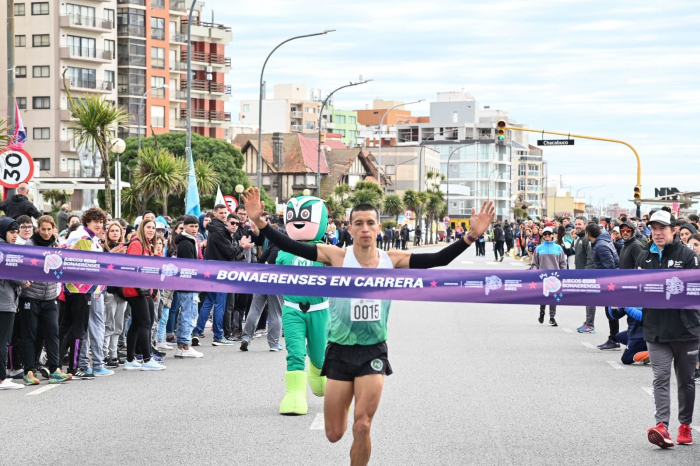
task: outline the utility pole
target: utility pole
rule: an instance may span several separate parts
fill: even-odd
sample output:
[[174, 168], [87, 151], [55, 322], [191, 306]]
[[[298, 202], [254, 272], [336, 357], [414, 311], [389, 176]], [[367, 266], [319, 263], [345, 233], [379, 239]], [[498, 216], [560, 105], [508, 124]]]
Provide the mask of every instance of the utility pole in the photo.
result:
[[8, 102], [7, 107], [8, 117], [8, 134], [13, 134], [15, 123], [15, 81], [14, 32], [14, 0], [8, 0], [7, 7], [7, 25], [6, 29], [7, 51], [7, 90]]
[[192, 156], [191, 141], [191, 136], [192, 132], [191, 125], [191, 87], [192, 83], [191, 36], [191, 28], [193, 17], [193, 11], [197, 0], [193, 0], [188, 14], [187, 31], [187, 63], [186, 86], [186, 116], [187, 114], [186, 123], [186, 156], [188, 164]]

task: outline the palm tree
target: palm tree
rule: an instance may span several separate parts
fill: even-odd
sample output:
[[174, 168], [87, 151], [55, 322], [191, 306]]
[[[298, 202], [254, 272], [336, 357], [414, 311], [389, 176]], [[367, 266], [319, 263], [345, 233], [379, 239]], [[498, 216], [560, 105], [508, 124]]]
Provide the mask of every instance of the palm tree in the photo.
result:
[[429, 172], [426, 176], [428, 180], [426, 194], [426, 199], [425, 206], [428, 212], [428, 227], [429, 229], [428, 244], [433, 244], [433, 230], [432, 228], [433, 222], [437, 221], [438, 217], [446, 208], [446, 204], [444, 201], [444, 195], [440, 188], [440, 184], [446, 177], [436, 172]]
[[145, 204], [152, 197], [160, 194], [162, 201], [162, 215], [167, 215], [169, 195], [181, 193], [187, 188], [188, 166], [185, 158], [176, 158], [168, 149], [157, 149], [148, 147], [141, 151], [134, 176], [135, 190], [139, 191]]
[[46, 190], [41, 193], [43, 198], [49, 201], [54, 205], [59, 206], [65, 203], [67, 203], [70, 197], [65, 191], [53, 189], [54, 190]]
[[375, 206], [375, 207], [381, 204], [384, 193], [382, 189], [378, 184], [372, 182], [358, 181], [355, 186], [355, 191], [352, 197], [349, 199], [352, 206], [356, 206], [360, 204], [369, 204]]
[[513, 212], [515, 219], [526, 219], [528, 216], [527, 210], [519, 207], [514, 207]]
[[396, 216], [396, 220], [398, 223], [398, 217], [403, 211], [403, 203], [401, 199], [398, 195], [389, 195], [385, 197], [383, 204], [383, 210], [388, 214]]
[[64, 88], [67, 93], [71, 118], [76, 120], [71, 126], [77, 148], [82, 146], [98, 151], [102, 160], [102, 175], [105, 181], [105, 208], [107, 212], [112, 212], [112, 199], [110, 177], [110, 159], [109, 154], [111, 141], [116, 138], [117, 126], [128, 121], [128, 115], [126, 111], [112, 103], [108, 102], [105, 97], [90, 93], [85, 93], [83, 99], [74, 99], [71, 94], [70, 87], [65, 78], [66, 69], [63, 73]]
[[210, 162], [202, 159], [194, 161], [195, 176], [199, 192], [203, 195], [215, 194], [217, 186], [221, 184], [219, 175], [213, 166]]
[[340, 184], [335, 187], [332, 193], [340, 199], [342, 199], [345, 194], [349, 194], [351, 193], [351, 189], [349, 185], [347, 184]]
[[7, 122], [7, 119], [0, 119], [0, 147], [3, 147], [7, 145], [11, 141], [12, 137], [12, 135], [8, 134], [9, 130], [9, 126], [5, 126]]

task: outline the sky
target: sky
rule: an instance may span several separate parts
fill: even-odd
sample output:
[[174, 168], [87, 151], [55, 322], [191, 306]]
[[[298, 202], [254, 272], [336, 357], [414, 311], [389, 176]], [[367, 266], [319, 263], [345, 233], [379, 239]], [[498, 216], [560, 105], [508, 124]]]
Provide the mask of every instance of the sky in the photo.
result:
[[[265, 74], [270, 96], [274, 84], [293, 83], [328, 92], [361, 76], [375, 81], [341, 91], [334, 96], [335, 107], [354, 110], [367, 108], [376, 99], [412, 101], [426, 98], [426, 102], [409, 106], [414, 115], [429, 115], [429, 102], [436, 100], [438, 92], [463, 91], [474, 96], [480, 105], [507, 111], [513, 121], [537, 129], [621, 139], [636, 147], [641, 157], [643, 197], [652, 197], [657, 187], [676, 187], [682, 191], [700, 191], [700, 146], [694, 134], [700, 126], [700, 2], [693, 0], [646, 1], [550, 0], [476, 2], [469, 0], [443, 0], [438, 3], [411, 0], [302, 2], [293, 0], [259, 0], [252, 2], [205, 0], [204, 16], [208, 22], [213, 9], [216, 22], [232, 26], [233, 40], [226, 50], [233, 63], [227, 82], [234, 92], [227, 108], [237, 122], [240, 99], [257, 99], [260, 71], [266, 56], [278, 43], [293, 36], [337, 29], [326, 35], [292, 41], [278, 49], [268, 63]], [[550, 179], [561, 177], [561, 184], [596, 204], [604, 197], [630, 208], [636, 177], [636, 160], [631, 150], [623, 145], [578, 139], [573, 147], [544, 148]], [[539, 136], [530, 134], [531, 145]]]

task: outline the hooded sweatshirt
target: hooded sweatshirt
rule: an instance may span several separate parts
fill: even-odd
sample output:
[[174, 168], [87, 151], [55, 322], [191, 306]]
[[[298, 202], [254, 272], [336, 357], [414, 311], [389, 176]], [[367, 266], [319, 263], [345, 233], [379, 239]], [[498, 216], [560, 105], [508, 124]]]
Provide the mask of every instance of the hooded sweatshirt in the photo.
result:
[[619, 268], [619, 258], [609, 233], [604, 231], [597, 237], [594, 243], [592, 243], [592, 252], [595, 269], [615, 269]]
[[25, 195], [19, 194], [15, 194], [10, 198], [0, 202], [0, 210], [4, 211], [7, 217], [16, 219], [18, 217], [22, 215], [28, 215], [35, 218], [39, 218], [41, 214], [34, 205]]
[[[17, 312], [18, 300], [21, 288], [26, 282], [25, 280], [0, 280], [0, 312], [9, 312], [13, 313]], [[5, 217], [0, 220], [0, 243], [7, 244], [6, 238], [7, 232], [12, 224], [16, 223], [12, 217]]]

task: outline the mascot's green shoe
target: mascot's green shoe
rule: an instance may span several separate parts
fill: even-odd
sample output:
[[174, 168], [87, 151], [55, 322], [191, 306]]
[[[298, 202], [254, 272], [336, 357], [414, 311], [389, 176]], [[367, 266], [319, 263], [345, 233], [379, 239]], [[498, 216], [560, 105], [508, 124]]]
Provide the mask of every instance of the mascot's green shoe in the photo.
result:
[[306, 415], [308, 411], [306, 392], [307, 373], [303, 371], [289, 371], [285, 373], [286, 391], [285, 396], [280, 405], [280, 414], [287, 415]]
[[325, 394], [325, 389], [326, 385], [327, 377], [321, 375], [321, 369], [317, 368], [309, 360], [308, 371], [308, 380], [311, 390], [316, 396], [323, 397]]

